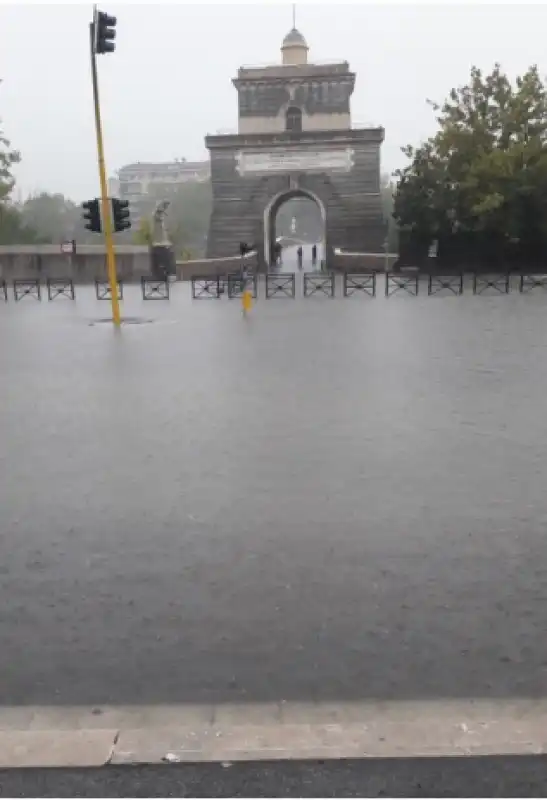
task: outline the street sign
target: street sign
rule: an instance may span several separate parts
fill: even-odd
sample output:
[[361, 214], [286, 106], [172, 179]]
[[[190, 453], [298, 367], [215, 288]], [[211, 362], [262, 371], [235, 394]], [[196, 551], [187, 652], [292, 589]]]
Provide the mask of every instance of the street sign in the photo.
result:
[[65, 241], [61, 243], [61, 253], [66, 254], [71, 254], [69, 255], [75, 254], [76, 250], [76, 243], [74, 239], [70, 241]]
[[436, 258], [438, 254], [438, 241], [434, 240], [436, 241], [433, 241], [429, 248], [429, 250], [428, 254], [429, 258]]

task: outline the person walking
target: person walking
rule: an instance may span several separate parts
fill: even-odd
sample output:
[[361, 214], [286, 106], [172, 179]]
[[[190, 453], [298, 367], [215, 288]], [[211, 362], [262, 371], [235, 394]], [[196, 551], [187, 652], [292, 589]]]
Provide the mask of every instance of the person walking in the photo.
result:
[[299, 246], [297, 250], [297, 254], [298, 266], [299, 269], [302, 269], [303, 261], [303, 251], [302, 246]]

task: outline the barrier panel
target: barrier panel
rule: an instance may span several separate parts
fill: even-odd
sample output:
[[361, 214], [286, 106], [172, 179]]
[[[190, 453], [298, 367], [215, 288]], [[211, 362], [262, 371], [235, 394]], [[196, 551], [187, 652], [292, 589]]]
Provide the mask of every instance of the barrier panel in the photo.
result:
[[163, 278], [157, 278], [149, 276], [143, 276], [141, 279], [142, 300], [169, 299], [170, 295], [170, 284], [168, 280]]
[[349, 297], [358, 292], [365, 294], [371, 297], [376, 297], [376, 273], [350, 273], [344, 272], [343, 279], [343, 292], [345, 297]]
[[532, 292], [535, 288], [540, 288], [547, 289], [547, 274], [520, 274], [519, 291], [522, 293]]
[[295, 298], [295, 273], [266, 273], [266, 298], [269, 299], [276, 297], [284, 297]]
[[47, 282], [48, 300], [51, 301], [60, 296], [66, 297], [73, 300], [75, 299], [75, 292], [73, 280], [70, 278], [48, 278]]
[[224, 290], [221, 286], [221, 279], [217, 274], [216, 276], [202, 277], [194, 276], [191, 278], [192, 296], [193, 299], [219, 299]]
[[8, 291], [7, 284], [5, 280], [0, 280], [0, 293], [3, 294], [4, 300], [6, 303], [8, 300]]
[[418, 273], [410, 275], [406, 275], [398, 273], [385, 272], [385, 296], [389, 297], [400, 291], [407, 293], [413, 296], [417, 296], [419, 288], [419, 277]]
[[[98, 300], [111, 300], [111, 291], [109, 282], [104, 280], [97, 279], [95, 280], [96, 296]], [[122, 281], [117, 281], [117, 296], [118, 300], [123, 300], [123, 285]]]
[[14, 297], [17, 302], [26, 296], [33, 297], [40, 301], [41, 299], [41, 292], [40, 281], [37, 279], [15, 279], [13, 282]]
[[463, 295], [464, 277], [463, 273], [448, 275], [430, 273], [428, 276], [428, 295], [438, 294], [445, 290], [455, 295]]
[[335, 276], [333, 272], [328, 273], [304, 273], [303, 280], [303, 289], [304, 297], [308, 297], [317, 294], [322, 294], [331, 298], [335, 296]]
[[508, 294], [510, 290], [510, 273], [508, 272], [492, 274], [483, 274], [475, 272], [473, 276], [473, 294], [481, 294], [485, 291], [491, 288], [502, 294]]
[[236, 298], [241, 298], [245, 289], [250, 292], [253, 299], [256, 299], [258, 295], [258, 285], [256, 273], [248, 276], [243, 279], [240, 273], [234, 273], [227, 276], [228, 297], [231, 299]]

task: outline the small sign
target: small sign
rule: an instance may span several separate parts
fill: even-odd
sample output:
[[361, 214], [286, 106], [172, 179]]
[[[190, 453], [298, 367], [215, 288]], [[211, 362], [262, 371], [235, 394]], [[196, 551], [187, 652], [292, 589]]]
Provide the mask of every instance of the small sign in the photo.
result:
[[429, 248], [429, 250], [428, 254], [429, 258], [436, 258], [438, 254], [438, 241], [434, 240], [436, 241], [433, 241]]
[[76, 253], [76, 243], [74, 239], [70, 241], [65, 241], [61, 243], [61, 253], [65, 254], [69, 254], [71, 255]]

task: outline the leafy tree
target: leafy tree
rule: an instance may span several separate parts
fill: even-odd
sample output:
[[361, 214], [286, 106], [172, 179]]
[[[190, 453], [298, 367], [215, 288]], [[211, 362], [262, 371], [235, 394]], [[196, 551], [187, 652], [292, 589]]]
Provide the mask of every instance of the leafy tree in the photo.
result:
[[134, 244], [151, 246], [153, 237], [151, 220], [147, 217], [142, 217], [138, 227], [133, 236], [133, 240]]
[[0, 202], [0, 244], [5, 245], [30, 244], [35, 244], [48, 243], [48, 240], [38, 235], [36, 231], [24, 224], [20, 213], [17, 208], [8, 201]]
[[11, 148], [10, 142], [3, 133], [0, 127], [0, 244], [10, 244], [20, 241], [26, 243], [33, 241], [35, 237], [34, 232], [25, 229], [16, 209], [11, 202], [10, 195], [15, 183], [12, 171], [13, 166], [20, 162], [20, 154]]
[[518, 258], [537, 259], [544, 251], [547, 240], [547, 93], [536, 66], [532, 67], [512, 85], [498, 64], [487, 76], [474, 66], [467, 85], [453, 90], [442, 105], [430, 103], [437, 115], [438, 132], [417, 148], [407, 147], [403, 151], [411, 163], [397, 173], [399, 181], [395, 203], [395, 216], [409, 250], [423, 256], [432, 240], [439, 240], [439, 255], [449, 259], [451, 253], [460, 258], [475, 257], [484, 261]]
[[212, 206], [212, 196], [211, 183], [209, 181], [200, 183], [188, 183], [180, 185], [170, 198], [170, 205], [168, 213], [168, 230], [177, 254], [182, 256], [184, 251], [191, 253], [203, 254], [205, 249]]
[[150, 244], [152, 240], [152, 216], [158, 200], [168, 199], [170, 203], [167, 215], [167, 228], [177, 256], [182, 258], [183, 252], [192, 257], [201, 257], [205, 250], [212, 204], [211, 185], [209, 181], [201, 183], [189, 183], [174, 185], [165, 184], [154, 187], [154, 191], [141, 200], [139, 207], [140, 222], [139, 227], [129, 239], [135, 243]]
[[393, 215], [394, 211], [394, 199], [396, 187], [389, 175], [382, 177], [381, 194], [383, 215], [387, 225], [387, 248], [389, 253], [397, 253], [399, 248], [399, 233], [397, 223]]
[[3, 202], [8, 196], [12, 190], [15, 182], [12, 172], [12, 167], [16, 164], [20, 162], [20, 155], [18, 151], [11, 149], [11, 143], [5, 136], [0, 127], [0, 202]]
[[54, 243], [73, 238], [82, 240], [85, 229], [81, 209], [61, 194], [49, 194], [44, 192], [29, 196], [20, 207], [21, 216], [25, 224], [37, 231], [38, 235], [45, 238]]

